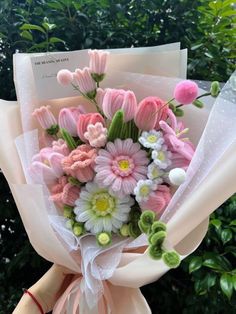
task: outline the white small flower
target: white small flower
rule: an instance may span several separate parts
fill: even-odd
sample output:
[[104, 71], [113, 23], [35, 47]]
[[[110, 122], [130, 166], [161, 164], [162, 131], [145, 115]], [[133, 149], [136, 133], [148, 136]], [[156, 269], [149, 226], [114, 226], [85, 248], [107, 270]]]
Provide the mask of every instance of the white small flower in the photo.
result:
[[170, 159], [172, 155], [167, 149], [167, 146], [165, 145], [163, 145], [160, 150], [153, 150], [152, 153], [152, 158], [155, 164], [161, 169], [165, 169], [172, 164]]
[[85, 223], [85, 229], [93, 234], [97, 234], [101, 232], [117, 232], [121, 228], [123, 224], [127, 223], [129, 219], [129, 214], [131, 207], [134, 203], [134, 200], [129, 196], [124, 197], [120, 199], [117, 197], [110, 194], [106, 188], [101, 188], [95, 183], [89, 181], [81, 190], [80, 197], [75, 203], [74, 213], [76, 214], [76, 221]]
[[161, 184], [166, 176], [166, 173], [162, 170], [153, 162], [148, 166], [148, 170], [147, 177], [151, 180], [156, 184]]
[[134, 190], [135, 197], [137, 201], [138, 202], [147, 201], [151, 192], [156, 189], [156, 184], [151, 180], [139, 180]]
[[164, 142], [163, 136], [161, 131], [152, 130], [148, 132], [146, 131], [142, 132], [140, 139], [139, 137], [139, 141], [144, 147], [148, 148], [151, 148], [157, 150], [161, 149], [161, 147]]

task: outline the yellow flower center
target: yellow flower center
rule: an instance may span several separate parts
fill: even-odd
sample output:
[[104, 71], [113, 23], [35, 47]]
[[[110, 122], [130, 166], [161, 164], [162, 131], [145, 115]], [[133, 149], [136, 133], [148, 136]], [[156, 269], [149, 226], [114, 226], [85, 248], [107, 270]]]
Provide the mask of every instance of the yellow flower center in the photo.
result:
[[99, 198], [101, 199], [97, 199], [95, 205], [97, 210], [101, 212], [102, 212], [106, 211], [109, 207], [109, 201], [105, 198]]
[[122, 160], [118, 161], [119, 169], [123, 171], [124, 171], [128, 170], [130, 166], [129, 161], [124, 159], [125, 160]]
[[140, 194], [143, 196], [147, 196], [149, 193], [149, 187], [144, 185], [144, 187], [143, 185], [140, 189]]
[[50, 164], [48, 160], [46, 158], [43, 162], [44, 164], [50, 167]]
[[165, 155], [161, 150], [158, 154], [158, 159], [161, 161], [165, 161]]
[[155, 135], [150, 135], [147, 137], [147, 141], [151, 143], [155, 143], [157, 140], [157, 136]]
[[159, 172], [157, 168], [155, 168], [152, 170], [152, 174], [153, 178], [155, 178], [159, 177]]

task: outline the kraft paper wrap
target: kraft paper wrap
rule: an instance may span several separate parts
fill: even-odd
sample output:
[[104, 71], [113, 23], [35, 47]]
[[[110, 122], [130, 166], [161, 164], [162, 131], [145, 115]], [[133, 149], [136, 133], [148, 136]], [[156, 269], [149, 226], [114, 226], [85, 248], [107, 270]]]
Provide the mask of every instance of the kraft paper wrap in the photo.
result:
[[[48, 212], [44, 200], [42, 186], [34, 184], [27, 184], [16, 149], [15, 140], [22, 132], [34, 129], [34, 122], [23, 120], [23, 128], [21, 121], [20, 108], [17, 102], [0, 101], [0, 142], [1, 148], [0, 165], [12, 191], [15, 200], [31, 244], [41, 256], [50, 261], [67, 267], [80, 274], [68, 289], [75, 301], [70, 304], [79, 303], [79, 310], [71, 308], [67, 301], [67, 308], [63, 304], [66, 293], [58, 302], [53, 313], [81, 313], [101, 313], [124, 314], [128, 308], [131, 314], [143, 314], [150, 313], [150, 309], [138, 288], [156, 280], [170, 269], [161, 261], [152, 260], [148, 255], [145, 247], [130, 251], [123, 252], [119, 263], [112, 275], [109, 279], [103, 282], [103, 296], [100, 300], [97, 308], [91, 309], [85, 301], [84, 279], [81, 278], [80, 259], [79, 252], [69, 252], [63, 240], [55, 232], [50, 223]], [[172, 215], [168, 212], [162, 219], [167, 222], [168, 232], [167, 243], [177, 251], [183, 258], [195, 250], [202, 240], [207, 230], [209, 215], [221, 204], [236, 191], [236, 145], [235, 141], [231, 141], [206, 177], [187, 198], [183, 197], [182, 205], [177, 204], [178, 210]], [[32, 105], [38, 106], [44, 104], [43, 100], [39, 102], [35, 91], [35, 87], [30, 79], [29, 59], [26, 55], [21, 57], [17, 55], [15, 59], [15, 65], [21, 61], [28, 78], [27, 85], [29, 89], [27, 96], [18, 86], [22, 73], [15, 72], [16, 85], [18, 98], [24, 106], [31, 106], [31, 110], [35, 109]], [[198, 119], [198, 123], [193, 124], [192, 130], [195, 135], [194, 142], [198, 143], [210, 112], [211, 105], [200, 111], [186, 110], [186, 119], [190, 128], [192, 127], [191, 118]], [[78, 102], [79, 98], [69, 98], [62, 100], [58, 99], [45, 102], [58, 105], [57, 109], [65, 103], [70, 106]], [[118, 77], [124, 86], [126, 86], [125, 76], [131, 79], [133, 74], [126, 75], [119, 73], [114, 82], [114, 76], [108, 77], [109, 86], [115, 85]], [[129, 87], [138, 93], [139, 88], [134, 79]], [[166, 99], [165, 91], [160, 90], [159, 96]], [[147, 96], [149, 92], [147, 86], [146, 90]], [[76, 284], [81, 288], [76, 290]], [[125, 52], [122, 57], [125, 59]], [[149, 50], [149, 58], [151, 54]]]

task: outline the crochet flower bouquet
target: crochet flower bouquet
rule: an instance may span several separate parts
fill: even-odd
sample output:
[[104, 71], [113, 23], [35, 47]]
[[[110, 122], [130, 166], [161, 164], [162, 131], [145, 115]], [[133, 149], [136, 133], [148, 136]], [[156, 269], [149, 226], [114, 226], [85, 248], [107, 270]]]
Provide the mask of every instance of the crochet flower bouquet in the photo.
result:
[[[20, 164], [15, 155], [15, 161], [2, 157], [1, 162], [31, 241], [36, 250], [48, 260], [65, 266], [76, 272], [74, 279], [55, 306], [54, 313], [150, 313], [148, 306], [137, 288], [158, 278], [169, 269], [178, 266], [182, 258], [196, 248], [206, 232], [208, 215], [229, 196], [236, 191], [235, 157], [236, 121], [236, 107], [233, 75], [220, 94], [219, 82], [213, 82], [207, 91], [201, 88], [193, 81], [141, 73], [134, 73], [114, 70], [109, 59], [114, 52], [89, 50], [87, 59], [82, 51], [82, 58], [87, 66], [75, 69], [61, 69], [54, 74], [54, 82], [63, 94], [63, 88], [68, 94], [65, 98], [40, 100], [37, 96], [37, 85], [30, 85], [30, 72], [19, 82], [19, 75], [24, 63], [29, 70], [29, 55], [15, 57], [15, 79], [24, 133], [15, 140], [22, 167], [16, 166], [14, 174], [14, 165]], [[5, 136], [11, 139], [10, 149], [5, 146], [5, 152], [14, 150], [13, 140], [20, 132], [18, 108], [1, 104], [0, 109], [6, 113], [1, 129], [5, 128]], [[12, 130], [9, 117], [15, 119], [17, 125]], [[124, 60], [128, 59], [129, 53], [121, 55]], [[22, 184], [22, 178], [26, 179], [26, 184]], [[213, 98], [217, 98], [212, 108]]]

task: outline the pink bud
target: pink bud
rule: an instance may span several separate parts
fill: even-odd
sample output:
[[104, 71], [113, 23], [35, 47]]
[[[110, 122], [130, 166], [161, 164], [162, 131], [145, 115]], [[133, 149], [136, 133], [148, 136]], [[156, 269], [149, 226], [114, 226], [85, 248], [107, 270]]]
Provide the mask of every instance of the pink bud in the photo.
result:
[[[163, 118], [162, 116], [162, 112], [163, 110], [167, 110], [164, 105], [165, 103], [157, 97], [153, 97], [151, 96], [143, 99], [138, 106], [135, 115], [134, 120], [137, 127], [142, 130], [148, 131], [154, 129], [159, 125], [159, 121]], [[167, 119], [167, 114], [166, 117]]]
[[90, 57], [90, 61], [89, 66], [91, 70], [91, 72], [97, 74], [102, 75], [100, 74], [105, 74], [106, 70], [107, 62], [107, 58], [109, 54], [109, 52], [101, 50], [89, 50], [88, 53]]
[[65, 129], [73, 136], [77, 136], [77, 122], [78, 118], [77, 114], [74, 114], [72, 110], [69, 109], [71, 108], [62, 108], [64, 109], [60, 110], [59, 116], [58, 121], [59, 119], [59, 124], [60, 128], [64, 128]]
[[82, 70], [80, 69], [76, 69], [74, 74], [74, 78], [78, 85], [82, 93], [86, 94], [92, 92], [96, 90], [96, 84], [91, 75], [91, 73], [90, 69], [86, 67]]
[[198, 85], [194, 82], [190, 80], [184, 80], [186, 81], [182, 81], [177, 84], [174, 91], [174, 98], [180, 103], [184, 105], [190, 104], [197, 98], [198, 92]]
[[85, 137], [84, 135], [87, 130], [89, 124], [95, 125], [98, 122], [102, 123], [103, 126], [105, 126], [105, 122], [103, 117], [98, 113], [89, 113], [87, 114], [81, 114], [77, 122], [77, 133], [80, 139], [84, 142], [88, 142]]
[[73, 73], [70, 71], [66, 69], [64, 69], [60, 70], [57, 74], [57, 80], [60, 85], [65, 86], [70, 84], [73, 80]]
[[38, 109], [35, 109], [32, 115], [37, 119], [43, 129], [49, 129], [52, 125], [56, 125], [57, 123], [57, 122], [54, 116], [50, 110], [49, 111], [50, 106], [43, 106]]
[[132, 120], [134, 117], [137, 106], [137, 101], [135, 96], [133, 92], [131, 91], [120, 90], [114, 89], [107, 89], [103, 99], [103, 103], [102, 105], [105, 116], [111, 121], [113, 117], [118, 110], [123, 110], [124, 112], [124, 118], [125, 122]]
[[102, 109], [103, 100], [106, 92], [106, 90], [101, 89], [103, 88], [98, 88], [97, 90], [95, 99], [99, 108]]

